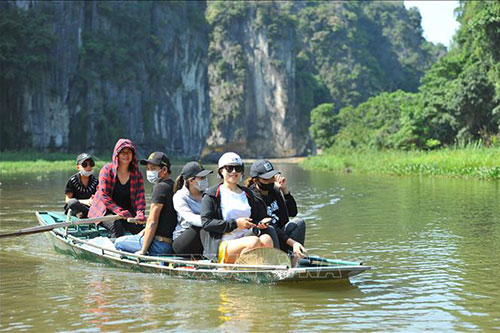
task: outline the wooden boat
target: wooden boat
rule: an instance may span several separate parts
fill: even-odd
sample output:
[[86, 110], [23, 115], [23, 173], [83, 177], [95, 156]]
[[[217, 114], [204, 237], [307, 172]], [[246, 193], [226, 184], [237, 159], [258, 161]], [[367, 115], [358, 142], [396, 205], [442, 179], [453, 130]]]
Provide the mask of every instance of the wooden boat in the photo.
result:
[[[220, 264], [205, 260], [191, 260], [183, 257], [173, 256], [159, 256], [137, 255], [117, 250], [112, 247], [99, 245], [95, 240], [100, 239], [107, 240], [107, 232], [104, 228], [92, 224], [88, 225], [74, 225], [64, 228], [56, 228], [46, 233], [57, 252], [68, 254], [78, 258], [144, 272], [164, 273], [172, 276], [193, 279], [243, 282], [262, 283], [273, 283], [293, 281], [330, 280], [346, 279], [371, 268], [362, 264], [362, 263], [328, 259], [319, 257], [310, 257], [300, 260], [295, 268], [291, 268], [290, 259], [277, 265]], [[67, 216], [58, 212], [35, 212], [39, 223], [44, 226], [67, 222]], [[73, 221], [77, 220], [73, 216]]]

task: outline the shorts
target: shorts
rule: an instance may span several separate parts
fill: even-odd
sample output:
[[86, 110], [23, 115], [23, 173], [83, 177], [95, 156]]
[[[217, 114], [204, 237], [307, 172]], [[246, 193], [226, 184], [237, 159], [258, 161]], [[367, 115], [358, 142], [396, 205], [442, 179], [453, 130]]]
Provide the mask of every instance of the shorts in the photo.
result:
[[227, 262], [228, 258], [227, 249], [228, 245], [228, 241], [223, 241], [219, 244], [218, 255], [218, 263], [223, 263]]

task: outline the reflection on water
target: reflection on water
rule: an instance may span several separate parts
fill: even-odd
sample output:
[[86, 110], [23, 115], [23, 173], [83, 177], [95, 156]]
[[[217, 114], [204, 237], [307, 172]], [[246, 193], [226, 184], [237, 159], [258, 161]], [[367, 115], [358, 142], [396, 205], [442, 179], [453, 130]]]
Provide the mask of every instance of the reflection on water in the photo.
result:
[[[500, 227], [499, 182], [411, 177], [406, 178], [346, 175], [307, 171], [293, 165], [280, 165], [298, 202], [300, 214], [307, 220], [307, 246], [311, 253], [328, 257], [362, 261], [375, 268], [348, 281], [301, 283], [274, 285], [233, 284], [175, 279], [157, 274], [142, 274], [77, 260], [57, 253], [48, 245], [44, 234], [0, 240], [0, 329], [48, 331], [61, 330], [107, 331], [140, 330], [152, 331], [177, 330], [269, 331], [366, 330], [491, 330], [500, 328], [500, 288], [497, 276], [500, 272]], [[37, 177], [25, 176], [2, 180], [0, 187], [0, 230], [7, 231], [36, 225], [34, 210], [60, 210], [64, 204], [63, 191], [69, 173], [56, 173]]]

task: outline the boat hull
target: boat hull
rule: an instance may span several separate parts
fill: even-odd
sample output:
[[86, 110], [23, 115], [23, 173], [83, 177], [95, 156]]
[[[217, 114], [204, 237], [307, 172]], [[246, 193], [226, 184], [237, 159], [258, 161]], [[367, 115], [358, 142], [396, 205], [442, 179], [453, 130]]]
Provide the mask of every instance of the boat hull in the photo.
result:
[[[282, 267], [270, 267], [273, 269], [266, 269], [266, 267], [246, 267], [242, 265], [229, 265], [209, 263], [204, 263], [199, 261], [173, 260], [168, 257], [143, 257], [115, 250], [107, 249], [89, 243], [89, 239], [84, 239], [76, 236], [71, 227], [66, 230], [58, 228], [46, 233], [47, 237], [56, 251], [76, 258], [99, 263], [119, 268], [149, 273], [160, 273], [175, 277], [190, 279], [224, 281], [247, 283], [266, 283], [301, 282], [324, 280], [339, 280], [348, 278], [369, 269], [371, 267], [352, 262], [343, 262], [337, 265], [325, 264], [294, 268]], [[41, 225], [63, 222], [65, 216], [59, 213], [37, 212], [37, 217]]]

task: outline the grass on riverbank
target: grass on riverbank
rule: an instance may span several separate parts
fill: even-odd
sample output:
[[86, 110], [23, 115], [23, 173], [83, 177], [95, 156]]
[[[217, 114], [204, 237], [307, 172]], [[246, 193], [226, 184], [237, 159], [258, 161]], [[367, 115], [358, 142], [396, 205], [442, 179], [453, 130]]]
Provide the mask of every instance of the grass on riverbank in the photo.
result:
[[[0, 153], [0, 175], [4, 176], [7, 175], [21, 173], [40, 173], [56, 171], [65, 171], [76, 170], [76, 154], [60, 153], [50, 153], [35, 151], [31, 151], [15, 152], [7, 151]], [[99, 169], [107, 162], [95, 157], [96, 164], [96, 168]]]
[[[45, 173], [57, 171], [76, 171], [76, 158], [77, 154], [63, 153], [55, 152], [51, 153], [36, 151], [27, 151], [17, 152], [8, 151], [4, 152], [0, 152], [0, 176], [4, 176], [25, 173]], [[102, 159], [97, 156], [93, 156], [96, 164], [95, 168], [96, 172], [100, 169], [107, 163], [111, 161], [111, 155], [106, 159]], [[175, 158], [169, 158], [172, 164], [185, 164], [190, 159], [173, 157]], [[145, 158], [145, 156], [139, 158]]]
[[301, 165], [307, 168], [346, 172], [400, 175], [427, 175], [487, 179], [500, 179], [500, 148], [476, 148], [444, 149], [432, 151], [410, 151], [344, 152], [328, 152], [320, 156], [309, 157]]

